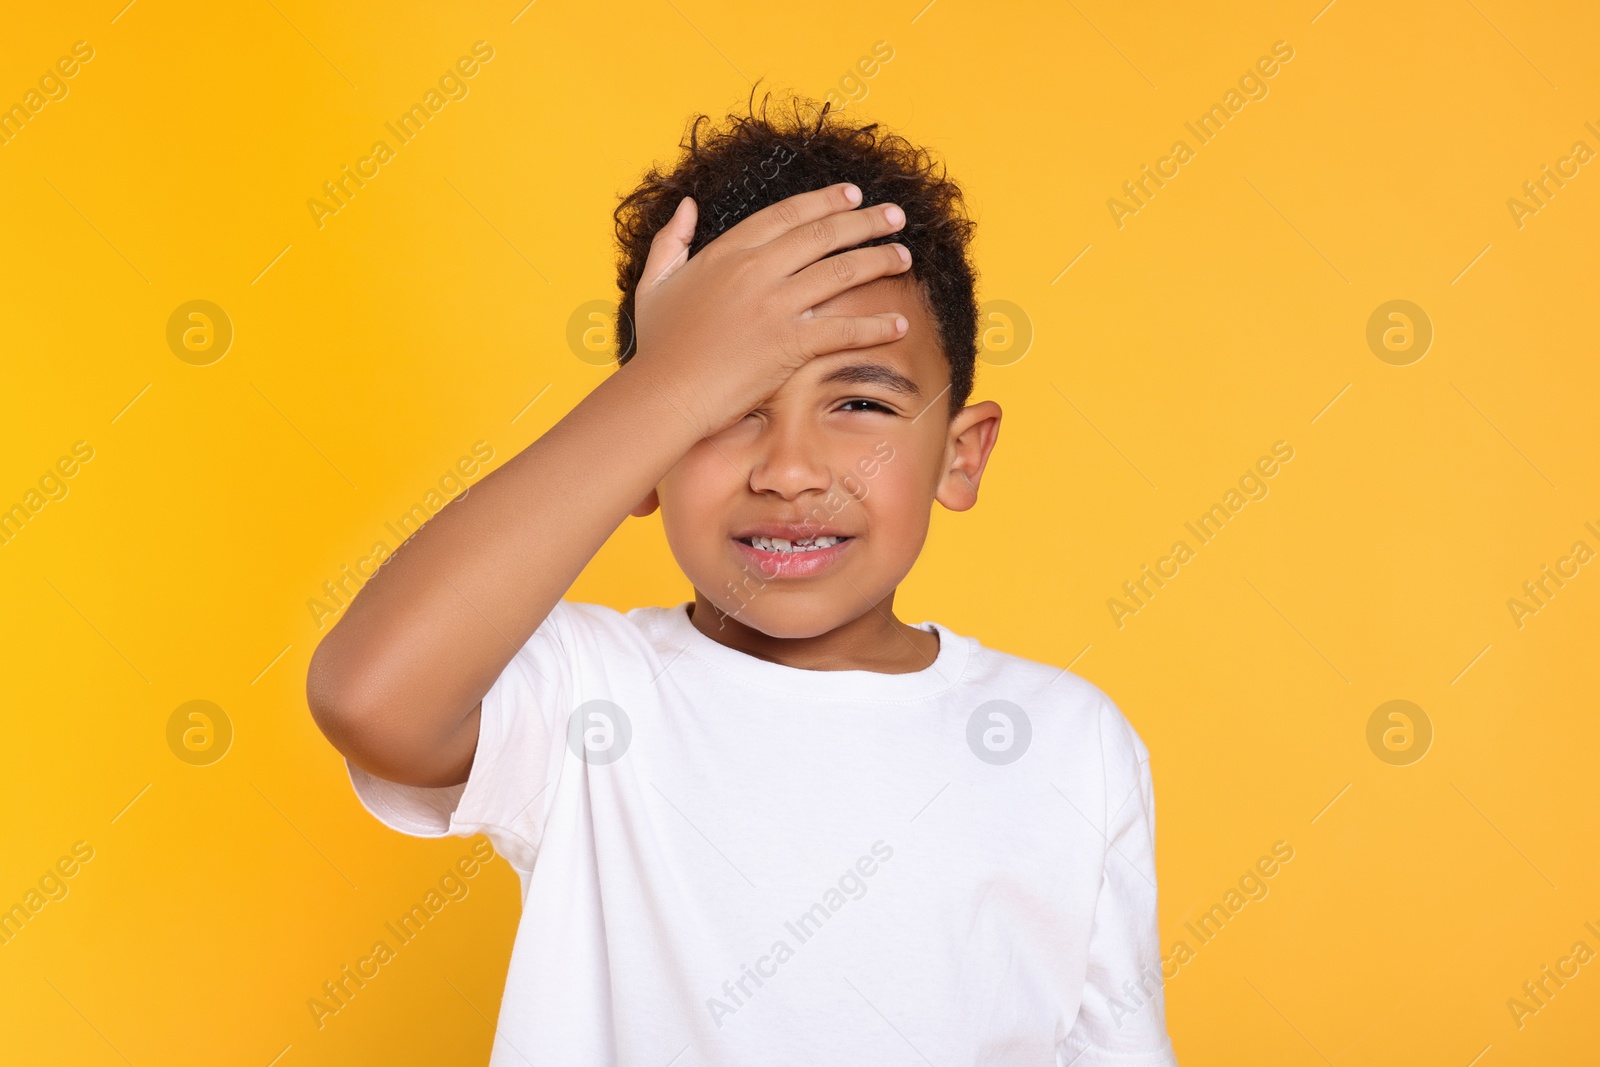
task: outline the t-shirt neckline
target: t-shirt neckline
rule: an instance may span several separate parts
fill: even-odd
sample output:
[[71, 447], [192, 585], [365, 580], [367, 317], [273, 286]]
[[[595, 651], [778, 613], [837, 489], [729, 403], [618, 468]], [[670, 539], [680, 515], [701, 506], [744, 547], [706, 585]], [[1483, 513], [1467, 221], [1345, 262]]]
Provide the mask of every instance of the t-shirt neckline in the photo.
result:
[[751, 656], [720, 643], [700, 632], [689, 617], [688, 608], [694, 602], [686, 600], [666, 610], [667, 628], [674, 644], [689, 654], [743, 681], [798, 698], [832, 698], [898, 700], [922, 699], [954, 687], [964, 674], [971, 652], [971, 638], [954, 633], [941, 624], [927, 619], [914, 625], [918, 629], [939, 634], [939, 650], [934, 661], [922, 670], [897, 674], [860, 670], [814, 670], [792, 667]]

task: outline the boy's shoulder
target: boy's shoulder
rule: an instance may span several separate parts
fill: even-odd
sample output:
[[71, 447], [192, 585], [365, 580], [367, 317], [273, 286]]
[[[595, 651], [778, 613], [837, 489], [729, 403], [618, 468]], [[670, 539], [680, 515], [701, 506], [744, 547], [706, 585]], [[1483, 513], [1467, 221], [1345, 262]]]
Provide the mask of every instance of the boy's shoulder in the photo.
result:
[[1106, 755], [1124, 754], [1137, 764], [1149, 760], [1149, 752], [1138, 732], [1114, 700], [1096, 684], [1066, 668], [1034, 660], [985, 645], [975, 640], [976, 653], [971, 671], [976, 672], [971, 679], [979, 688], [1007, 689], [1028, 695], [1023, 708], [1031, 714], [1065, 716], [1095, 727]]

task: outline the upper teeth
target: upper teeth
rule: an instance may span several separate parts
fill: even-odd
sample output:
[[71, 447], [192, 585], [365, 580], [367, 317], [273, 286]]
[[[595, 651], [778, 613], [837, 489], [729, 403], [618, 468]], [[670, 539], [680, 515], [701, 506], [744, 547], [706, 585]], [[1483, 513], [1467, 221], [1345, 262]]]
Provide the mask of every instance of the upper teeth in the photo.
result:
[[755, 536], [750, 539], [753, 546], [767, 551], [788, 552], [799, 552], [812, 551], [829, 547], [840, 542], [843, 538], [835, 536], [824, 536], [803, 540], [793, 541], [777, 538]]

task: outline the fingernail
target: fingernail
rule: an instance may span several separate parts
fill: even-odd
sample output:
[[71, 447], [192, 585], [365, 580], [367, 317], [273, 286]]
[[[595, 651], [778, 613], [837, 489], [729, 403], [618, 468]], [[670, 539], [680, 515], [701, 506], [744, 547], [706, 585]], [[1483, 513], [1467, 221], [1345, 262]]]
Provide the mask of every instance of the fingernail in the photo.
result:
[[902, 262], [905, 263], [910, 263], [911, 256], [908, 248], [901, 244], [896, 243], [893, 246], [897, 251]]
[[887, 222], [894, 226], [901, 226], [905, 221], [905, 215], [902, 209], [895, 205], [890, 205], [885, 208], [884, 215]]
[[895, 321], [895, 328], [897, 333], [904, 333], [908, 326], [907, 320], [902, 316], [896, 316]]
[[844, 193], [847, 200], [854, 204], [859, 204], [862, 198], [862, 194], [860, 189], [856, 185], [847, 183], [844, 188]]

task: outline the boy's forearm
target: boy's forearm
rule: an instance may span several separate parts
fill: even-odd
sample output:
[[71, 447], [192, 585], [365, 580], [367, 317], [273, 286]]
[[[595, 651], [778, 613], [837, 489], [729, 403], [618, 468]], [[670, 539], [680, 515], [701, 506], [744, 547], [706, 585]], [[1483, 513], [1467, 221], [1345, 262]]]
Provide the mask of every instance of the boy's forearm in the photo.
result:
[[630, 364], [616, 371], [547, 432], [432, 518], [363, 586], [338, 623], [315, 650], [308, 677], [308, 701], [325, 730], [336, 724], [346, 736], [382, 734], [382, 742], [421, 750], [452, 735], [619, 524], [700, 437], [700, 433], [643, 371]]

